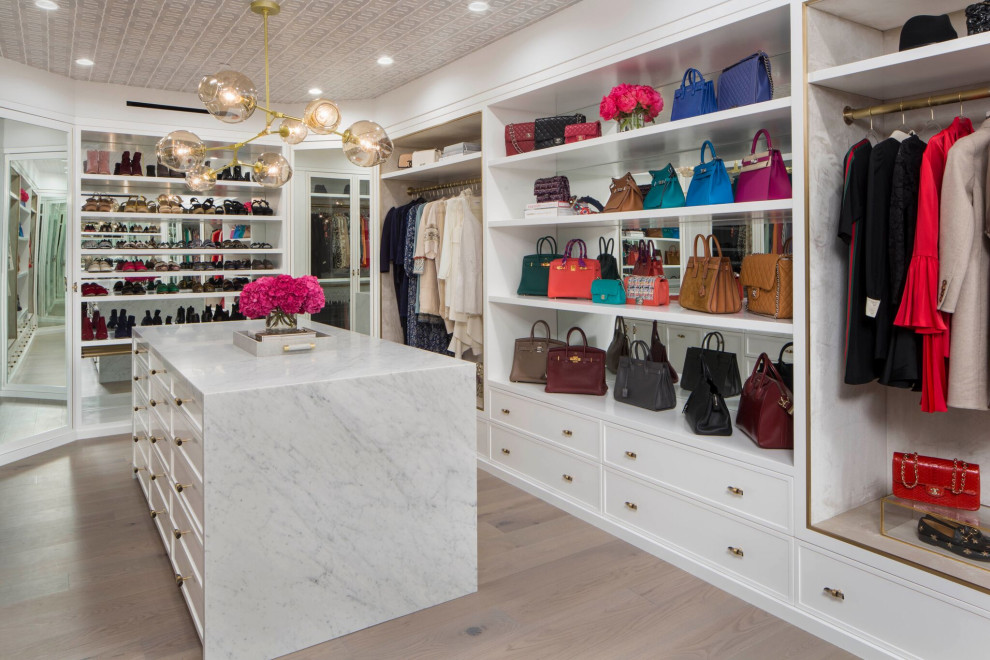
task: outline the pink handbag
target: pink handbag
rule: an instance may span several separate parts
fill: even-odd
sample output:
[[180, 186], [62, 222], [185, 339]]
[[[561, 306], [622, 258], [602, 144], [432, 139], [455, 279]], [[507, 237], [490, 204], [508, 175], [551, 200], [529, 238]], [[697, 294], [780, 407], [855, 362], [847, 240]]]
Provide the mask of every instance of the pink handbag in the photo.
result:
[[[766, 129], [760, 129], [754, 137], [750, 155], [742, 159], [742, 166], [735, 192], [735, 203], [783, 199], [789, 199], [792, 195], [791, 183], [780, 151], [772, 148], [770, 136]], [[767, 151], [757, 153], [756, 148], [761, 135], [766, 138]]]

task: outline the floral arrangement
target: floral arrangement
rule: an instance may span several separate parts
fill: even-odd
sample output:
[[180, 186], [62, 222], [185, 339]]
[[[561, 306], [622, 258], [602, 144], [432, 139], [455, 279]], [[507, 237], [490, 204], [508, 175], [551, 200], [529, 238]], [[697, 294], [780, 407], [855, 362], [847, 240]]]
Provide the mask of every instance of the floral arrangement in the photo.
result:
[[619, 122], [620, 130], [628, 130], [632, 128], [641, 127], [647, 122], [652, 122], [659, 114], [664, 106], [663, 98], [657, 90], [647, 85], [637, 85], [621, 84], [614, 87], [607, 96], [603, 97], [600, 106], [600, 116], [605, 121], [615, 120]]
[[240, 296], [239, 306], [242, 313], [249, 318], [266, 318], [273, 312], [280, 312], [286, 315], [294, 315], [302, 313], [312, 314], [320, 311], [326, 304], [324, 292], [315, 276], [305, 276], [297, 278], [285, 274], [272, 277], [262, 277], [244, 286]]

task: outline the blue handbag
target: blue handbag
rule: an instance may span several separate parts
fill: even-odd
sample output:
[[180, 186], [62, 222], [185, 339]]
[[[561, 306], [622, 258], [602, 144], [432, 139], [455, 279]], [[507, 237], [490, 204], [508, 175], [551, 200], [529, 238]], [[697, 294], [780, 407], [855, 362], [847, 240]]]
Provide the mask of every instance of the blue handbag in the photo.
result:
[[718, 81], [717, 109], [720, 111], [747, 105], [772, 100], [774, 89], [769, 56], [764, 51], [759, 51], [723, 70]]
[[671, 121], [702, 115], [714, 112], [718, 109], [716, 101], [714, 82], [705, 80], [701, 72], [694, 68], [690, 68], [683, 74], [681, 87], [674, 92], [674, 98], [672, 110]]
[[609, 279], [597, 279], [592, 282], [591, 289], [591, 298], [593, 303], [614, 304], [626, 304], [626, 296], [622, 281]]
[[[728, 204], [734, 201], [731, 183], [723, 161], [717, 157], [714, 147], [710, 141], [706, 140], [701, 151], [701, 163], [694, 167], [693, 176], [688, 190], [686, 202], [686, 206], [697, 206], [719, 204]], [[705, 162], [705, 148], [711, 149], [712, 160]]]
[[644, 209], [675, 208], [685, 206], [685, 197], [675, 170], [672, 164], [668, 164], [662, 171], [650, 171], [652, 178], [651, 187], [644, 200]]

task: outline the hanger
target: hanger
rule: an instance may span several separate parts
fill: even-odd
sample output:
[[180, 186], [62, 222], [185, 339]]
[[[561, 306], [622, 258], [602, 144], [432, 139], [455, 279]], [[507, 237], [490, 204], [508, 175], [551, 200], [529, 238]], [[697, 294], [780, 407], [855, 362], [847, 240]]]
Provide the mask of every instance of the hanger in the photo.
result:
[[958, 96], [959, 106], [959, 112], [958, 117], [961, 119], [965, 119], [963, 104], [962, 93], [960, 92]]
[[914, 130], [909, 127], [906, 123], [905, 113], [903, 107], [903, 101], [900, 105], [902, 124], [893, 130], [890, 137], [900, 142], [902, 142], [910, 136], [915, 134]]
[[927, 141], [942, 130], [942, 128], [935, 119], [934, 110], [931, 104], [931, 100], [929, 96], [928, 103], [930, 114], [930, 119], [925, 123], [920, 132], [923, 140]]
[[875, 130], [874, 126], [873, 117], [873, 110], [871, 106], [869, 115], [870, 121], [870, 128], [865, 137], [874, 146], [881, 141], [881, 137], [879, 133]]

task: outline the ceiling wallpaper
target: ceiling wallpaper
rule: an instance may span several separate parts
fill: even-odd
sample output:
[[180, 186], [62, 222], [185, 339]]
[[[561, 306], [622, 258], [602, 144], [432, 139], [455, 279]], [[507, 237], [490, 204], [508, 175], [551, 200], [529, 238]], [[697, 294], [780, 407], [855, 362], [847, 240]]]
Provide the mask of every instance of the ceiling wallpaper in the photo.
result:
[[[249, 0], [56, 0], [60, 9], [49, 12], [36, 7], [34, 0], [0, 0], [0, 57], [79, 80], [188, 92], [194, 92], [201, 76], [229, 67], [248, 75], [260, 90], [264, 87], [262, 19], [249, 11]], [[371, 99], [580, 1], [576, 0], [490, 0], [491, 9], [481, 14], [467, 10], [468, 0], [282, 0], [280, 14], [269, 19], [273, 103], [308, 101], [310, 88], [317, 87], [330, 99]], [[385, 68], [376, 62], [381, 55], [394, 57], [394, 64]], [[90, 58], [96, 64], [86, 67], [74, 63], [77, 58]]]

